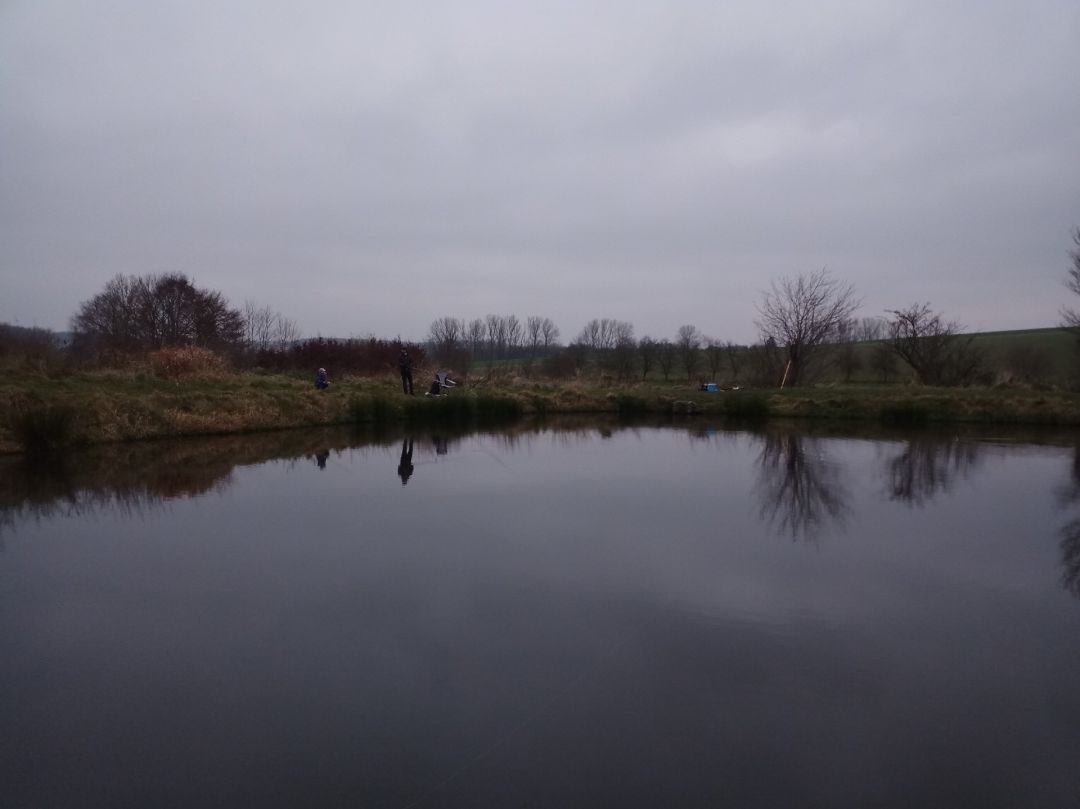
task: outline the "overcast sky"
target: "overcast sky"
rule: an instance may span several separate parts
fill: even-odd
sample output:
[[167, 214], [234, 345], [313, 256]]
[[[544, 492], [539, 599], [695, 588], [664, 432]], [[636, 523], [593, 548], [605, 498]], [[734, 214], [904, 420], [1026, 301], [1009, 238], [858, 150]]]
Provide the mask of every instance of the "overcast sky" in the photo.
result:
[[74, 310], [115, 275], [181, 271], [239, 305], [248, 298], [292, 316], [306, 334], [423, 337], [436, 316], [549, 315], [569, 340], [593, 316], [630, 320], [639, 336], [669, 337], [685, 322], [718, 339], [752, 340], [756, 306], [771, 279], [825, 267], [859, 289], [864, 316], [923, 300], [975, 330], [1054, 326], [1062, 302], [1071, 228], [1080, 224], [1080, 7], [1077, 0], [727, 2], [324, 2], [4, 1], [0, 3], [0, 321], [65, 329]]

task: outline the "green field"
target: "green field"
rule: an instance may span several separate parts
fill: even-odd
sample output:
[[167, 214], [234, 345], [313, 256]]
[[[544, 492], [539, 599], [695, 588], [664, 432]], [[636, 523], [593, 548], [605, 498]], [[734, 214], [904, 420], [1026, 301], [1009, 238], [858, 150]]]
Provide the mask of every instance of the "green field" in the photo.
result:
[[[1023, 330], [984, 332], [961, 336], [972, 338], [972, 345], [984, 355], [984, 368], [981, 383], [986, 385], [1021, 384], [1056, 387], [1074, 386], [1080, 377], [1080, 343], [1075, 336], [1059, 327]], [[838, 347], [828, 349], [834, 352], [834, 361], [823, 373], [819, 381], [881, 382], [886, 381], [907, 381], [911, 373], [898, 360], [890, 374], [883, 374], [876, 357], [885, 344], [880, 341], [854, 343], [851, 347], [856, 358], [854, 370], [846, 381], [842, 363], [835, 360], [843, 349]]]

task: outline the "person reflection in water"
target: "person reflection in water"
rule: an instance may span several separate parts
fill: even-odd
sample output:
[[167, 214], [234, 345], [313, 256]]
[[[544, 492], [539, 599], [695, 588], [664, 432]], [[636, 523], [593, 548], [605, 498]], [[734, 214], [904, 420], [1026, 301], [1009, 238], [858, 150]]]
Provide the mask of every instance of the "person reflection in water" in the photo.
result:
[[437, 455], [444, 455], [448, 454], [448, 443], [445, 437], [436, 435], [431, 438]]
[[412, 463], [413, 445], [412, 439], [403, 439], [400, 461], [397, 472], [401, 479], [402, 485], [406, 485], [414, 470], [414, 467]]
[[319, 469], [326, 469], [326, 463], [330, 453], [328, 449], [316, 453], [315, 456], [316, 463]]

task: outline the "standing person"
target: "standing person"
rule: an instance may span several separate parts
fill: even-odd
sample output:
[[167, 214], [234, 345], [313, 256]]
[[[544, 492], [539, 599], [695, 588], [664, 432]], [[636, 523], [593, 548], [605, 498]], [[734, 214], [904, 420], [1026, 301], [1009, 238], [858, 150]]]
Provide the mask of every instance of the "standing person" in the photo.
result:
[[412, 360], [406, 349], [402, 347], [399, 357], [398, 362], [403, 388], [403, 392], [409, 395], [413, 395], [412, 364]]

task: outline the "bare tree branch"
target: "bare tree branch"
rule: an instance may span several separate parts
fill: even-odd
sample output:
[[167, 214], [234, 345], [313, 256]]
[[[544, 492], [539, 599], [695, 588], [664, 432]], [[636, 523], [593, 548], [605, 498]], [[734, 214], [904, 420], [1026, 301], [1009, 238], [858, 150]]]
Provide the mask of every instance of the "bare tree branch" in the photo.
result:
[[796, 385], [804, 381], [810, 363], [818, 346], [830, 339], [842, 321], [846, 321], [861, 304], [853, 286], [831, 278], [825, 268], [815, 272], [774, 281], [758, 307], [759, 317], [757, 324], [764, 343], [771, 340], [786, 353], [786, 359], [790, 364], [787, 384]]

